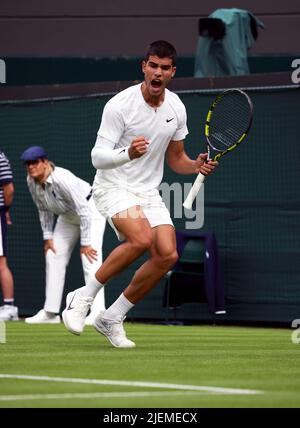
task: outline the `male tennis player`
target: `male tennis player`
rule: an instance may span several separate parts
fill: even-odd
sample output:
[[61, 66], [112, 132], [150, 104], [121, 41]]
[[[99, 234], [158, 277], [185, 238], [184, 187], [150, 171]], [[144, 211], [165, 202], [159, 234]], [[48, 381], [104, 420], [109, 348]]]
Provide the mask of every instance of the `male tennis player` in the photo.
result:
[[[76, 176], [69, 170], [56, 166], [50, 161], [43, 147], [33, 146], [25, 150], [21, 156], [27, 171], [27, 184], [34, 202], [38, 209], [41, 226], [43, 233], [46, 268], [46, 296], [44, 307], [35, 315], [24, 320], [28, 324], [51, 324], [60, 323], [59, 313], [65, 280], [66, 268], [76, 243], [80, 237], [80, 249], [83, 271], [86, 282], [98, 269], [102, 262], [102, 241], [105, 225], [105, 218], [99, 214], [94, 203], [90, 184]], [[84, 322], [91, 325], [99, 311], [105, 309], [104, 294], [102, 289], [94, 302], [91, 313]], [[57, 221], [54, 228], [54, 219], [57, 215]]]
[[146, 251], [150, 251], [150, 257], [136, 272], [131, 281], [120, 296], [104, 313], [100, 313], [93, 324], [96, 330], [106, 336], [113, 346], [123, 348], [135, 347], [135, 343], [127, 338], [123, 326], [123, 321], [128, 311], [148, 293], [174, 264], [177, 259], [175, 231], [170, 215], [157, 190], [162, 180], [165, 153], [169, 166], [175, 171], [182, 174], [211, 174], [218, 162], [206, 162], [207, 154], [200, 154], [196, 160], [190, 159], [185, 152], [183, 140], [188, 133], [186, 122], [186, 110], [179, 97], [165, 88], [176, 73], [176, 52], [174, 47], [166, 41], [156, 41], [151, 44], [142, 65], [144, 81], [121, 92], [112, 98], [105, 106], [95, 146], [92, 151], [92, 162], [97, 171], [94, 183], [94, 197], [97, 208], [108, 220], [120, 239], [126, 240], [111, 252], [93, 278], [85, 286], [70, 293], [67, 297], [67, 305], [63, 313], [63, 318], [66, 328], [75, 334], [81, 334], [84, 327], [84, 319], [91, 300], [108, 281], [122, 271]]

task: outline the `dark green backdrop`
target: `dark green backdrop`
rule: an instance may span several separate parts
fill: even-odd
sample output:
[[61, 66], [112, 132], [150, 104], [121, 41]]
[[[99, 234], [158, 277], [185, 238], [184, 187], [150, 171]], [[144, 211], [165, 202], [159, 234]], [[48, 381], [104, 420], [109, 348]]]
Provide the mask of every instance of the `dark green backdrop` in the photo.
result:
[[[86, 82], [112, 81], [127, 80], [138, 80], [142, 78], [141, 68], [142, 56], [136, 57], [62, 57], [10, 57], [2, 56], [0, 52], [0, 58], [4, 59], [6, 64], [6, 84], [11, 86], [55, 84]], [[270, 54], [250, 55], [248, 59], [250, 72], [252, 74], [261, 73], [290, 72], [293, 59], [299, 58], [299, 54], [295, 53], [293, 54]], [[194, 76], [194, 64], [195, 60], [194, 56], [180, 56], [178, 59], [176, 77], [190, 77]]]
[[[214, 230], [217, 237], [226, 289], [227, 314], [220, 319], [231, 321], [267, 321], [288, 322], [300, 316], [300, 207], [299, 139], [300, 135], [299, 89], [295, 87], [283, 90], [248, 90], [256, 108], [253, 127], [247, 141], [230, 156], [224, 158], [220, 167], [205, 183], [205, 219], [204, 230]], [[25, 171], [19, 159], [21, 152], [30, 145], [43, 145], [55, 163], [71, 170], [82, 178], [92, 182], [94, 173], [90, 160], [90, 152], [94, 144], [104, 104], [109, 99], [106, 95], [96, 98], [86, 98], [54, 101], [0, 104], [0, 145], [11, 161], [14, 173], [16, 190], [14, 204], [11, 212], [14, 223], [9, 232], [9, 262], [15, 277], [16, 300], [22, 314], [31, 314], [42, 307], [44, 296], [44, 264], [41, 233], [36, 209], [32, 202], [25, 183]], [[181, 97], [187, 108], [189, 132], [186, 144], [187, 152], [193, 157], [204, 148], [203, 124], [206, 112], [214, 96], [209, 93], [182, 93]], [[166, 310], [162, 308], [163, 284], [161, 284], [129, 314], [133, 318], [145, 318], [164, 319]], [[83, 285], [78, 247], [73, 255], [68, 272], [65, 292]], [[178, 313], [179, 318], [203, 320], [212, 319], [205, 304], [186, 304]], [[141, 259], [107, 287], [106, 294], [108, 303], [118, 296]], [[105, 235], [104, 256], [119, 242], [108, 226]], [[166, 168], [164, 182], [193, 182], [193, 177], [179, 176]], [[177, 228], [184, 228], [185, 218], [174, 221]]]

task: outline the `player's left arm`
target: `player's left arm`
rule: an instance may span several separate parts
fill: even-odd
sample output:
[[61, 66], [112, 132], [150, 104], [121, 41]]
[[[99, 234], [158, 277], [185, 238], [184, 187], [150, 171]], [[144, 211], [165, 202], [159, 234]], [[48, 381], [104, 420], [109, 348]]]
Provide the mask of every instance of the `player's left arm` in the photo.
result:
[[199, 172], [205, 175], [209, 175], [214, 169], [219, 163], [215, 161], [210, 161], [206, 162], [207, 157], [207, 153], [200, 153], [197, 159], [193, 160], [187, 155], [184, 149], [184, 144], [183, 139], [179, 141], [172, 141], [170, 142], [166, 152], [166, 159], [169, 166], [172, 170], [180, 174], [198, 174]]

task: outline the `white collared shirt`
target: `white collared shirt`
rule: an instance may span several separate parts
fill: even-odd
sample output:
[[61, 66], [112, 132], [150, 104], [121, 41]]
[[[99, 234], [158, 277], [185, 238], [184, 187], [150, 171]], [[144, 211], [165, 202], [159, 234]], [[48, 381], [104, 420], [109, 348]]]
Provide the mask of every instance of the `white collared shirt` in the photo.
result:
[[75, 224], [80, 224], [81, 238], [81, 246], [90, 245], [91, 239], [91, 210], [87, 198], [90, 194], [91, 190], [90, 184], [74, 175], [71, 171], [56, 166], [47, 179], [46, 183], [43, 186], [27, 175], [27, 183], [34, 202], [38, 208], [40, 221], [44, 240], [48, 239], [52, 239], [53, 235], [54, 215], [60, 216], [61, 214], [68, 221]]

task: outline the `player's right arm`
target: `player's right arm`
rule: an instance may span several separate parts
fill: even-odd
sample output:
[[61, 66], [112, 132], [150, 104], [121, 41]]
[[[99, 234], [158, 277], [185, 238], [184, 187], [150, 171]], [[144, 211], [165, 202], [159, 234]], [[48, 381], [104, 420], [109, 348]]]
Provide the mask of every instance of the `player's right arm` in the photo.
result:
[[135, 137], [127, 147], [126, 146], [115, 148], [121, 140], [124, 130], [126, 126], [124, 117], [119, 105], [114, 98], [105, 105], [102, 116], [100, 127], [97, 136], [96, 142], [91, 154], [92, 162], [93, 166], [97, 169], [112, 169], [123, 165], [141, 156], [146, 153], [148, 142], [144, 137], [140, 136]]
[[145, 139], [146, 138], [142, 136], [134, 139], [131, 143], [129, 147], [128, 152], [130, 159], [135, 159], [140, 157], [144, 155], [147, 151], [147, 147], [149, 143], [149, 141]]
[[98, 136], [96, 143], [91, 153], [92, 161], [93, 166], [97, 169], [112, 169], [123, 165], [129, 162], [134, 159], [138, 158], [142, 156], [146, 153], [149, 142], [143, 137], [135, 137], [128, 147], [114, 149], [115, 143], [112, 142], [102, 137]]
[[115, 143], [105, 138], [98, 135], [95, 145], [91, 153], [91, 157], [94, 168], [99, 169], [112, 169], [123, 165], [131, 160], [129, 156], [128, 151], [129, 147], [115, 149]]

